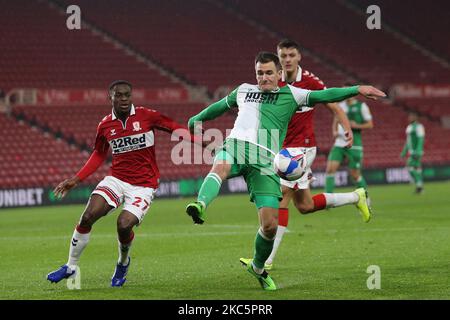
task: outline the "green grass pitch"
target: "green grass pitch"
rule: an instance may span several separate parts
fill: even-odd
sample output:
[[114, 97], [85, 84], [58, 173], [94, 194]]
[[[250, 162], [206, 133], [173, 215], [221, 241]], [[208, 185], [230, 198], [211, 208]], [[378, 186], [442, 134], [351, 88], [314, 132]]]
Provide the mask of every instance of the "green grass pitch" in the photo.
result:
[[[23, 209], [1, 209], [0, 214], [0, 299], [260, 299], [450, 299], [450, 182], [426, 183], [424, 195], [412, 195], [412, 185], [370, 186], [370, 191], [375, 214], [371, 222], [365, 225], [353, 205], [302, 216], [291, 207], [289, 229], [280, 248], [271, 274], [280, 289], [274, 292], [263, 292], [256, 280], [239, 264], [239, 257], [252, 257], [254, 239], [258, 226], [256, 210], [245, 195], [220, 196], [209, 208], [207, 221], [203, 226], [194, 225], [184, 211], [185, 205], [192, 199], [155, 200], [142, 225], [135, 230], [136, 236], [131, 253], [133, 260], [124, 288], [110, 288], [110, 281], [118, 254], [115, 226], [117, 211], [100, 220], [93, 228], [91, 239], [80, 261], [81, 275], [81, 290], [68, 290], [65, 280], [55, 285], [45, 280], [46, 275], [66, 262], [69, 243], [74, 227], [84, 207], [80, 205]], [[381, 289], [368, 290], [367, 284], [369, 265], [379, 265], [381, 273]]]

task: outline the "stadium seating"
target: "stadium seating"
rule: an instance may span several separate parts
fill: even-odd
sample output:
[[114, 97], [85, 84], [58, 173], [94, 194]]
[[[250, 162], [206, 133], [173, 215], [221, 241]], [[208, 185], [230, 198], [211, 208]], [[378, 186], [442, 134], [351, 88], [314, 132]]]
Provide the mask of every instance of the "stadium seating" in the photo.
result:
[[[441, 83], [450, 83], [450, 72], [438, 63], [414, 49], [383, 29], [379, 30], [370, 30], [366, 28], [366, 22], [367, 16], [363, 10], [360, 16], [342, 5], [338, 1], [320, 0], [316, 1], [298, 0], [289, 0], [278, 2], [267, 0], [251, 0], [245, 1], [231, 0], [222, 2], [228, 5], [234, 4], [235, 8], [245, 15], [253, 18], [266, 25], [272, 30], [280, 32], [287, 36], [297, 40], [306, 48], [311, 48], [320, 56], [354, 74], [364, 81], [369, 81], [373, 84], [380, 85], [384, 88], [399, 82], [410, 82], [412, 78], [414, 82]], [[429, 35], [431, 28], [427, 26], [422, 32]], [[273, 12], [284, 19], [274, 18]], [[428, 7], [428, 3], [421, 3], [421, 7]], [[416, 28], [421, 28], [424, 23], [419, 23]], [[264, 8], [264, 10], [255, 10], [255, 8]], [[399, 3], [395, 5], [399, 7], [403, 5]], [[443, 24], [448, 19], [442, 19]], [[447, 46], [449, 41], [443, 41]], [[408, 16], [403, 13], [402, 17]]]
[[[162, 66], [197, 84], [207, 87], [210, 93], [222, 86], [235, 86], [243, 82], [254, 82], [253, 57], [258, 50], [272, 51], [281, 36], [291, 37], [299, 41], [304, 48], [302, 66], [318, 75], [329, 86], [341, 86], [351, 75], [387, 89], [393, 83], [409, 81], [432, 83], [450, 83], [449, 73], [438, 63], [418, 52], [385, 31], [370, 31], [364, 28], [365, 18], [342, 5], [342, 1], [325, 1], [287, 0], [277, 3], [266, 0], [226, 1], [202, 1], [197, 7], [186, 1], [135, 0], [124, 6], [120, 0], [73, 1], [83, 8], [83, 19], [101, 28], [124, 45], [132, 47]], [[0, 12], [2, 23], [0, 34], [2, 45], [0, 64], [0, 88], [4, 91], [18, 87], [53, 88], [104, 88], [114, 79], [125, 78], [142, 87], [169, 87], [178, 84], [125, 52], [88, 29], [69, 31], [65, 24], [66, 16], [43, 1], [16, 0], [5, 4]], [[0, 155], [0, 182], [2, 188], [37, 186], [52, 186], [76, 172], [86, 160], [93, 143], [98, 122], [111, 110], [111, 106], [14, 106], [12, 118], [0, 113], [0, 133], [11, 138], [4, 142], [6, 147]], [[365, 157], [364, 166], [370, 168], [405, 165], [399, 155], [404, 143], [407, 114], [401, 107], [385, 103], [368, 101], [374, 116], [375, 129], [364, 132]], [[156, 132], [157, 158], [163, 180], [201, 177], [205, 175], [211, 165], [172, 164], [171, 152], [178, 141], [172, 141], [167, 133]], [[448, 131], [440, 127], [438, 122], [422, 119], [426, 129], [425, 165], [450, 163]], [[326, 156], [332, 145], [331, 128], [332, 116], [324, 107], [317, 107], [315, 123], [319, 154], [314, 165], [314, 170], [325, 170]], [[440, 99], [405, 99], [400, 102], [429, 115], [432, 120], [449, 113], [447, 101]], [[202, 109], [206, 103], [184, 103], [155, 106], [156, 109], [185, 125], [188, 118]], [[425, 36], [434, 26], [426, 24], [417, 34], [420, 43], [444, 54], [448, 53], [448, 43]], [[217, 128], [223, 133], [233, 126], [235, 113], [230, 112], [219, 119], [206, 124], [204, 129]], [[86, 183], [96, 184], [107, 172], [109, 164], [105, 163]], [[395, 11], [401, 6], [382, 0], [382, 4]], [[273, 19], [273, 11], [285, 19]], [[335, 14], [323, 16], [325, 10]], [[256, 13], [254, 8], [265, 8]], [[371, 44], [366, 46], [355, 45], [362, 43]], [[176, 25], [170, 22], [176, 18]]]
[[[16, 117], [23, 118], [30, 123], [36, 123], [37, 126], [44, 128], [68, 141], [71, 141], [79, 147], [83, 147], [92, 150], [94, 142], [97, 125], [103, 117], [111, 112], [111, 107], [103, 106], [69, 107], [55, 106], [47, 107], [25, 106], [16, 106], [13, 112]], [[170, 157], [172, 149], [179, 141], [171, 141], [171, 135], [161, 131], [156, 131], [156, 150], [157, 158], [161, 173], [164, 179], [169, 179], [190, 178], [200, 176], [207, 172], [211, 166], [206, 165], [200, 166], [194, 166], [186, 164], [182, 164], [178, 166], [173, 165]], [[153, 107], [162, 113], [167, 115], [182, 124], [186, 125], [189, 118], [194, 114], [200, 111], [204, 106], [200, 104], [185, 104], [181, 105], [165, 104], [164, 106]], [[232, 115], [226, 115], [219, 120], [213, 121], [205, 125], [205, 129], [218, 127], [223, 133], [228, 128], [232, 127], [234, 121]], [[70, 168], [73, 173], [79, 169], [79, 162]], [[76, 112], [72, 111], [76, 108]]]
[[[415, 41], [417, 43], [441, 57], [450, 60], [450, 42], [444, 39], [448, 39], [448, 13], [450, 9], [450, 5], [448, 1], [444, 0], [434, 0], [431, 6], [429, 3], [421, 1], [411, 1], [407, 3], [407, 11], [420, 13], [420, 20], [418, 20], [416, 15], [410, 14], [405, 14], [405, 4], [398, 1], [380, 0], [375, 3], [380, 7], [382, 14], [382, 19], [387, 23]], [[350, 0], [353, 4], [364, 9], [375, 2], [368, 0]]]
[[[374, 129], [363, 131], [364, 153], [364, 168], [380, 168], [390, 166], [403, 166], [405, 161], [399, 157], [405, 142], [405, 131], [408, 124], [407, 118], [407, 114], [403, 109], [384, 103], [371, 101], [367, 101], [373, 116], [374, 125]], [[423, 161], [427, 164], [441, 164], [448, 163], [450, 156], [449, 150], [450, 146], [449, 131], [444, 129], [427, 119], [421, 118], [420, 120], [425, 127], [426, 135]], [[325, 108], [317, 107], [317, 112], [315, 116], [315, 128], [320, 152], [328, 153], [332, 146], [331, 127], [331, 115]], [[317, 169], [324, 169], [326, 166], [326, 156], [319, 156], [313, 165]]]
[[438, 120], [443, 116], [450, 116], [450, 106], [448, 98], [410, 98], [406, 99], [402, 99], [398, 100], [399, 103], [403, 103], [408, 107], [421, 113], [428, 116], [433, 119]]
[[[57, 140], [37, 129], [29, 126], [22, 122], [19, 122], [0, 113], [0, 133], [4, 137], [9, 137], [2, 140], [2, 151], [0, 154], [0, 180], [2, 188], [12, 188], [23, 187], [44, 186], [55, 187], [58, 183], [76, 173], [88, 158], [88, 153], [82, 152], [77, 148], [72, 147], [62, 140]], [[108, 169], [108, 165], [104, 164], [96, 173], [86, 180], [86, 183], [95, 183], [107, 173]]]
[[[403, 166], [405, 160], [398, 158], [405, 141], [405, 131], [407, 124], [407, 113], [403, 110], [386, 103], [367, 101], [374, 117], [375, 129], [365, 131], [363, 135], [365, 150], [364, 164], [366, 168], [373, 168], [389, 166]], [[92, 147], [98, 121], [106, 114], [110, 112], [109, 107], [101, 106], [80, 108], [78, 113], [68, 113], [72, 107], [48, 107], [44, 108], [28, 107], [17, 107], [14, 114], [23, 114], [28, 121], [35, 120], [41, 127], [46, 126], [52, 130], [59, 130], [66, 139], [73, 137], [76, 144]], [[192, 165], [186, 164], [174, 165], [171, 159], [171, 153], [174, 146], [179, 143], [178, 140], [172, 142], [169, 134], [157, 130], [156, 135], [156, 149], [158, 162], [163, 179], [191, 178], [204, 175], [209, 170], [210, 166], [206, 164], [200, 165]], [[448, 139], [439, 139], [447, 134], [446, 130], [424, 119], [423, 121], [427, 134], [424, 161], [428, 164], [442, 164], [449, 160], [448, 149], [450, 145]], [[314, 170], [324, 170], [326, 166], [326, 156], [332, 145], [331, 127], [332, 121], [332, 114], [322, 106], [317, 106], [315, 120], [315, 128], [319, 150], [319, 155], [314, 165]], [[203, 105], [197, 104], [175, 105], [168, 104], [157, 108], [161, 112], [170, 116], [179, 122], [185, 124], [188, 118], [202, 109]], [[231, 128], [234, 122], [235, 115], [230, 112], [219, 119], [205, 124], [205, 129], [212, 128], [217, 128], [224, 134], [226, 130]], [[79, 169], [80, 163], [75, 163], [70, 172], [75, 172]], [[193, 161], [193, 153], [190, 157]]]
[[[77, 2], [81, 7], [86, 8], [86, 17], [99, 27], [112, 33], [116, 38], [151, 57], [163, 65], [184, 75], [195, 83], [205, 86], [212, 92], [222, 85], [235, 86], [244, 82], [254, 82], [253, 60], [259, 50], [274, 51], [279, 38], [260, 28], [250, 24], [239, 18], [234, 14], [209, 1], [202, 1], [197, 6], [185, 1], [136, 0], [124, 6], [121, 0], [97, 1], [82, 0]], [[335, 74], [330, 68], [319, 63], [311, 58], [307, 60], [306, 67], [312, 69], [321, 78], [331, 84], [342, 83], [342, 77]], [[134, 17], [133, 24], [127, 23], [130, 16]], [[176, 24], [171, 24], [172, 17], [176, 18]]]
[[51, 9], [45, 2], [18, 0], [3, 4], [0, 13], [2, 24], [0, 31], [0, 38], [2, 42], [0, 65], [0, 88], [6, 92], [13, 88], [106, 88], [114, 79], [127, 79], [139, 87], [150, 87], [154, 86], [169, 87], [176, 85], [168, 78], [161, 75], [158, 71], [148, 68], [145, 64], [126, 54], [112, 43], [107, 42], [101, 37], [84, 28], [71, 31], [67, 29], [65, 20], [67, 17], [55, 9]]
[[[401, 41], [385, 30], [370, 30], [365, 27], [367, 17], [364, 12], [359, 15], [336, 1], [306, 1], [288, 0], [278, 3], [267, 0], [201, 2], [201, 6], [194, 6], [184, 1], [151, 1], [137, 0], [124, 8], [119, 0], [107, 1], [108, 9], [104, 10], [106, 1], [94, 1], [82, 0], [76, 2], [87, 10], [86, 17], [95, 24], [113, 34], [116, 38], [149, 56], [169, 68], [201, 85], [207, 86], [210, 92], [222, 85], [234, 86], [240, 83], [253, 81], [251, 63], [257, 50], [273, 50], [280, 36], [290, 37], [299, 41], [301, 45], [313, 52], [312, 56], [305, 49], [303, 66], [320, 77], [330, 86], [342, 85], [350, 74], [385, 88], [395, 83], [409, 81], [433, 83], [444, 83], [450, 81], [450, 76], [447, 70], [438, 63]], [[165, 23], [167, 17], [176, 17], [177, 24], [172, 25]], [[135, 24], [126, 23], [129, 16], [135, 17]], [[344, 69], [348, 75], [338, 74], [335, 68]], [[274, 19], [272, 12], [276, 12], [285, 19]], [[321, 57], [326, 63], [319, 62], [315, 56]], [[239, 51], [239, 59], [234, 58], [236, 51]], [[151, 32], [136, 32], [136, 30], [151, 30]], [[251, 19], [256, 20], [259, 26], [251, 23]], [[327, 14], [325, 20], [323, 12], [334, 14]], [[117, 15], [119, 9], [123, 14]]]

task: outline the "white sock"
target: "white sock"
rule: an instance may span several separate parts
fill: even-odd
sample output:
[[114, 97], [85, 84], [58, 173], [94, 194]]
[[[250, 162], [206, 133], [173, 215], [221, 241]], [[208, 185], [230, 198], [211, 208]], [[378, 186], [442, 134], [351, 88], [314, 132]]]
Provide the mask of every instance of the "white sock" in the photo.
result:
[[257, 268], [253, 263], [252, 261], [252, 266], [254, 271], [258, 274], [262, 274], [264, 272], [264, 268]]
[[72, 237], [70, 245], [69, 256], [67, 264], [70, 268], [72, 270], [74, 270], [78, 264], [81, 255], [84, 249], [87, 245], [88, 244], [91, 232], [82, 234], [83, 233], [80, 233], [75, 229]]
[[278, 226], [272, 251], [269, 257], [266, 261], [265, 263], [268, 264], [272, 264], [279, 246], [282, 240], [284, 234], [287, 228], [287, 227], [279, 225]]
[[132, 242], [131, 242], [127, 244], [122, 244], [119, 240], [118, 242], [119, 256], [118, 263], [124, 266], [128, 264], [128, 260], [130, 248], [131, 248]]
[[357, 193], [355, 192], [349, 192], [347, 193], [323, 193], [326, 199], [327, 208], [330, 207], [338, 207], [349, 204], [354, 204], [358, 202], [359, 201], [359, 197]]

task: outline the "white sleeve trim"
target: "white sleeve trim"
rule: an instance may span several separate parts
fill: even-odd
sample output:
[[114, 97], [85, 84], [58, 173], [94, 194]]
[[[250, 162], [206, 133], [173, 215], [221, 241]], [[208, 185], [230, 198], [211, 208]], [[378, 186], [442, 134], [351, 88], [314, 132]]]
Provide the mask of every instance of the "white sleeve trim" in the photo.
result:
[[309, 96], [311, 92], [311, 90], [307, 90], [295, 87], [289, 85], [289, 87], [298, 106], [310, 106], [308, 105], [309, 101]]
[[231, 108], [231, 107], [228, 102], [228, 96], [226, 96], [225, 99], [226, 105], [227, 105], [230, 110]]
[[367, 122], [372, 120], [372, 116], [370, 112], [370, 110], [367, 104], [366, 103], [362, 103], [361, 112], [364, 120]]
[[417, 125], [416, 129], [416, 133], [418, 137], [424, 137], [425, 135], [425, 130], [423, 125], [422, 124], [418, 124], [420, 125]]

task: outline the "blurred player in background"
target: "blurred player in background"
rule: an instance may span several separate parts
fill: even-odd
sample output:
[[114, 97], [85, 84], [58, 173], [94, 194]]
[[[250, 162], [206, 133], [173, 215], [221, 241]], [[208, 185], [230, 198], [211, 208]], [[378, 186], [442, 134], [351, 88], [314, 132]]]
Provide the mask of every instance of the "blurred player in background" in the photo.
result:
[[358, 188], [363, 188], [367, 191], [367, 185], [365, 180], [361, 173], [363, 161], [363, 148], [361, 131], [373, 128], [372, 116], [369, 108], [367, 104], [352, 97], [338, 104], [347, 115], [350, 122], [353, 133], [353, 146], [350, 148], [346, 148], [346, 136], [344, 128], [338, 124], [336, 117], [333, 122], [332, 131], [335, 138], [335, 142], [329, 154], [326, 172], [325, 192], [330, 193], [334, 192], [335, 182], [335, 174], [346, 157], [348, 161], [348, 167], [350, 172], [350, 176]]
[[[109, 175], [104, 178], [97, 186], [93, 192], [77, 226], [72, 236], [67, 264], [55, 271], [48, 274], [47, 279], [55, 283], [74, 275], [81, 255], [89, 241], [92, 227], [96, 221], [118, 207], [123, 203], [123, 208], [117, 219], [117, 225], [119, 257], [111, 283], [112, 287], [119, 287], [124, 284], [130, 263], [129, 253], [134, 237], [133, 227], [141, 223], [150, 206], [159, 183], [159, 172], [156, 161], [154, 129], [170, 132], [184, 127], [171, 119], [154, 110], [141, 107], [135, 107], [132, 102], [132, 86], [128, 81], [118, 80], [110, 85], [108, 95], [112, 105], [112, 112], [101, 120], [97, 128], [94, 150], [87, 162], [75, 176], [62, 182], [55, 188], [54, 192], [57, 197], [63, 197], [72, 189], [98, 169], [106, 159], [110, 147], [112, 151], [112, 164]], [[191, 141], [197, 140], [194, 136], [190, 136]]]
[[[317, 149], [313, 120], [315, 108], [303, 107], [297, 111], [290, 120], [283, 148], [289, 148], [300, 149], [307, 155], [308, 171], [299, 179], [295, 181], [280, 180], [282, 188], [283, 197], [278, 210], [278, 227], [272, 252], [265, 264], [266, 271], [272, 269], [273, 261], [288, 225], [289, 215], [289, 204], [292, 199], [299, 213], [306, 214], [332, 207], [336, 207], [351, 204], [356, 204], [366, 222], [370, 219], [370, 212], [365, 203], [365, 191], [361, 189], [349, 193], [331, 194], [322, 193], [313, 196], [310, 190], [312, 175], [311, 167], [316, 155]], [[326, 89], [325, 83], [316, 76], [299, 65], [301, 58], [300, 47], [298, 43], [289, 39], [283, 39], [277, 46], [277, 51], [283, 70], [282, 76], [278, 87], [283, 87], [289, 84], [295, 87], [310, 90], [321, 90]], [[325, 106], [335, 115], [345, 132], [345, 148], [351, 148], [353, 141], [353, 136], [349, 121], [344, 111], [335, 103], [326, 103]], [[249, 263], [250, 258], [240, 258], [241, 263]]]
[[259, 225], [254, 244], [254, 257], [250, 263], [245, 263], [248, 272], [256, 278], [264, 290], [276, 290], [276, 285], [264, 268], [264, 264], [272, 251], [278, 224], [278, 214], [279, 202], [282, 198], [279, 176], [275, 173], [272, 165], [274, 156], [280, 149], [285, 138], [289, 122], [299, 108], [311, 107], [319, 103], [338, 101], [360, 94], [373, 98], [384, 97], [384, 93], [370, 86], [356, 86], [349, 88], [335, 88], [313, 91], [301, 89], [288, 85], [280, 88], [279, 83], [282, 73], [282, 67], [276, 54], [261, 51], [255, 58], [255, 69], [257, 85], [245, 83], [241, 85], [224, 98], [212, 104], [198, 114], [189, 119], [188, 128], [193, 130], [196, 123], [215, 119], [232, 108], [238, 108], [239, 112], [232, 130], [225, 140], [223, 148], [216, 153], [213, 166], [203, 182], [196, 201], [187, 205], [186, 211], [196, 224], [204, 224], [208, 205], [218, 196], [223, 180], [238, 176], [243, 176], [247, 185], [251, 200], [257, 206]]
[[409, 124], [406, 129], [406, 141], [403, 149], [401, 153], [402, 158], [409, 154], [406, 164], [407, 167], [412, 180], [416, 187], [415, 193], [420, 194], [423, 192], [423, 185], [422, 166], [421, 161], [423, 154], [425, 131], [424, 127], [419, 121], [419, 115], [413, 111], [409, 113], [408, 118]]

